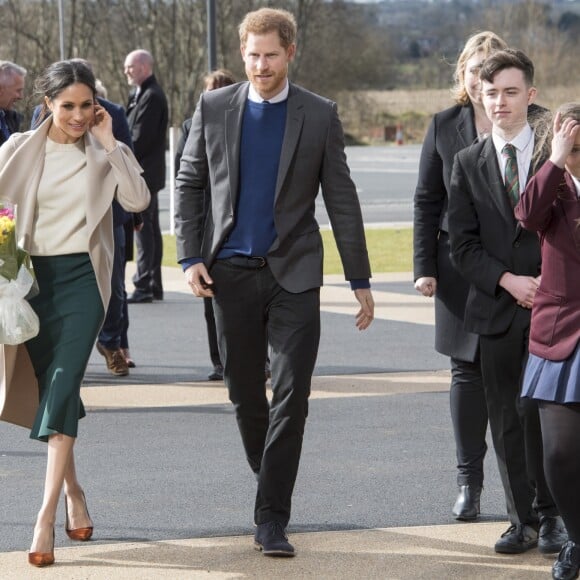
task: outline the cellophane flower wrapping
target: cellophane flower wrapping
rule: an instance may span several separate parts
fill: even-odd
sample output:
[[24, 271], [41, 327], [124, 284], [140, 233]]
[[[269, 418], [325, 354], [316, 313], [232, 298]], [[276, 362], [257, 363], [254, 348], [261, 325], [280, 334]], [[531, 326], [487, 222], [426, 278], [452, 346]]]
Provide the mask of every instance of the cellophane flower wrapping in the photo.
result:
[[0, 200], [0, 344], [14, 345], [23, 343], [37, 335], [39, 331], [39, 321], [37, 316], [26, 299], [38, 291], [36, 282], [28, 254], [23, 250], [17, 247], [16, 232], [16, 204]]

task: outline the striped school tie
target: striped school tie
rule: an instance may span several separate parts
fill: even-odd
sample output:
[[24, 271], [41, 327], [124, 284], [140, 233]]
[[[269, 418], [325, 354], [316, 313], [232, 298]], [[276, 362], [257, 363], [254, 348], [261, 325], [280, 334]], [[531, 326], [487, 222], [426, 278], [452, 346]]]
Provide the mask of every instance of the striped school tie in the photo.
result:
[[502, 150], [502, 155], [506, 161], [504, 181], [508, 196], [513, 208], [518, 203], [520, 196], [519, 178], [518, 171], [516, 149], [512, 144], [506, 144]]

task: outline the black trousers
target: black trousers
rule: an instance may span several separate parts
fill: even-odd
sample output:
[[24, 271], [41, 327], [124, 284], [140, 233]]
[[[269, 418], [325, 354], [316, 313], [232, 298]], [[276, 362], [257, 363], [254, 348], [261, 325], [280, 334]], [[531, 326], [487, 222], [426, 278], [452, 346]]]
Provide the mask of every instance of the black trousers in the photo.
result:
[[144, 292], [151, 292], [157, 295], [163, 293], [161, 273], [161, 267], [163, 251], [163, 242], [159, 219], [158, 192], [152, 192], [150, 204], [146, 210], [141, 213], [143, 220], [141, 231], [135, 231], [135, 237], [137, 250], [136, 263], [136, 272], [133, 277], [133, 282], [136, 288]]
[[474, 362], [463, 361], [452, 357], [451, 364], [450, 409], [456, 446], [457, 465], [458, 469], [457, 482], [458, 486], [467, 485], [482, 486], [484, 478], [484, 460], [487, 449], [486, 436], [488, 421], [488, 415], [482, 376], [479, 354]]
[[[317, 355], [320, 333], [320, 292], [318, 288], [295, 294], [287, 292], [277, 283], [268, 267], [252, 269], [232, 264], [226, 260], [219, 260], [212, 268], [211, 273], [215, 286], [214, 308], [221, 358], [224, 364], [224, 377], [235, 412], [248, 462], [258, 481], [254, 515], [256, 525], [275, 520], [287, 525], [290, 517], [292, 495], [297, 475], [307, 414], [312, 375]], [[265, 367], [268, 341], [270, 346], [272, 399], [269, 404], [266, 394]]]
[[482, 372], [492, 437], [506, 500], [508, 516], [512, 523], [537, 524], [539, 516], [557, 515], [557, 510], [544, 476], [542, 444], [542, 439], [537, 401], [526, 398], [520, 398], [521, 382], [528, 355], [527, 347], [529, 336], [530, 312], [518, 307], [516, 314], [507, 332], [501, 335], [481, 336], [480, 345]]
[[214, 367], [222, 364], [220, 357], [217, 336], [216, 324], [213, 307], [213, 302], [212, 298], [203, 298], [204, 306], [204, 315], [206, 323], [209, 350], [210, 354], [210, 359]]

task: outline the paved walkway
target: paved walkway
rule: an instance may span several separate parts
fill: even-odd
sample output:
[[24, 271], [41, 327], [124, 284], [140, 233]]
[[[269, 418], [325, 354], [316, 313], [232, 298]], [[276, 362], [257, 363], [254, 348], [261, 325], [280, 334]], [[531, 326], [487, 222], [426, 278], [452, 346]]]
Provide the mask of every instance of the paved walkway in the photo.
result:
[[210, 538], [141, 543], [100, 544], [94, 541], [82, 546], [56, 549], [56, 565], [39, 571], [26, 564], [26, 555], [22, 552], [0, 554], [0, 576], [4, 579], [104, 579], [108, 580], [141, 579], [241, 579], [246, 578], [269, 579], [381, 579], [388, 580], [419, 579], [438, 579], [532, 580], [549, 578], [553, 559], [534, 552], [519, 556], [505, 556], [494, 554], [490, 547], [506, 525], [481, 523], [448, 526], [378, 529], [356, 531], [291, 534], [298, 555], [292, 559], [274, 559], [264, 557], [252, 550], [252, 538], [248, 536]]
[[[351, 579], [492, 579], [529, 580], [549, 578], [553, 557], [542, 556], [535, 550], [520, 556], [504, 556], [493, 553], [493, 543], [506, 528], [506, 522], [483, 522], [468, 524], [383, 528], [290, 534], [298, 555], [293, 559], [273, 559], [264, 557], [253, 550], [251, 535], [134, 542], [107, 542], [100, 539], [97, 525], [94, 541], [81, 545], [61, 547], [62, 541], [57, 542], [55, 565], [43, 570], [34, 569], [27, 564], [25, 551], [0, 553], [0, 579], [113, 579], [204, 578], [213, 579], [256, 578], [302, 579], [306, 578]], [[108, 381], [83, 387], [83, 400], [89, 410], [204, 406], [228, 403], [225, 390], [210, 383], [177, 382], [165, 384], [161, 390], [157, 384], [128, 384]], [[448, 388], [449, 376], [446, 370], [424, 372], [376, 373], [313, 377], [313, 399], [351, 397], [382, 397], [404, 393], [442, 392]], [[432, 304], [418, 295], [375, 290], [377, 319], [433, 324]], [[351, 291], [344, 286], [332, 284], [343, 278], [329, 277], [322, 293], [323, 311], [342, 314], [355, 312]], [[165, 271], [165, 292], [186, 292], [183, 277], [177, 269]], [[410, 282], [410, 274], [378, 275], [374, 280], [378, 289], [383, 282]]]

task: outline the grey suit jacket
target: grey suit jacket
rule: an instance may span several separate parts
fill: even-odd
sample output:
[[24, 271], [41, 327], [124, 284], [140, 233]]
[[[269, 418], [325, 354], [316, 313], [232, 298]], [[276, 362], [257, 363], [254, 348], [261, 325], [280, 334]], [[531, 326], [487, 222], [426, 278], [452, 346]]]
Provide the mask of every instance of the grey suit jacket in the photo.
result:
[[[290, 292], [300, 292], [322, 285], [323, 248], [318, 224], [315, 218], [315, 200], [321, 188], [347, 279], [368, 279], [371, 275], [360, 207], [355, 186], [351, 178], [344, 151], [344, 138], [335, 103], [291, 84], [288, 99], [287, 116], [274, 202], [274, 215], [277, 237], [268, 252], [267, 259], [272, 272], [280, 285]], [[177, 178], [176, 214], [177, 260], [201, 257], [210, 268], [224, 240], [234, 225], [239, 184], [241, 128], [244, 110], [248, 95], [249, 83], [245, 82], [202, 94], [193, 117], [191, 130], [185, 146]], [[204, 222], [204, 192], [209, 185], [211, 194], [207, 217]]]

